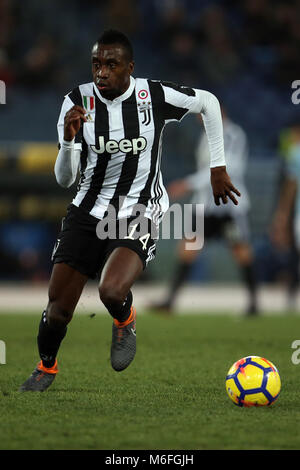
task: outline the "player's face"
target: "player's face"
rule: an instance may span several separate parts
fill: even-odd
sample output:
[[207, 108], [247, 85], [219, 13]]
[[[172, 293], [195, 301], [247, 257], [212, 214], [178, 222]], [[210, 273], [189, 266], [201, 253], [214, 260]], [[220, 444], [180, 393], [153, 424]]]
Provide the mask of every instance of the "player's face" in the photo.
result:
[[130, 76], [133, 70], [134, 63], [127, 60], [126, 52], [122, 46], [117, 44], [109, 45], [102, 45], [95, 44], [95, 45], [92, 51], [92, 67], [93, 79], [102, 96], [107, 99], [111, 100], [124, 93], [130, 85]]

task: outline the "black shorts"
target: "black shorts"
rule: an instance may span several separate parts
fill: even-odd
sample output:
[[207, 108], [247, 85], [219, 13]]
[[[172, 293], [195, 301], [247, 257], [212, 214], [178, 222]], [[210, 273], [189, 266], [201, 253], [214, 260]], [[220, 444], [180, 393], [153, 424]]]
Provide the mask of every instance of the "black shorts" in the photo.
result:
[[[52, 255], [52, 262], [57, 263], [64, 262], [83, 274], [88, 276], [93, 279], [98, 278], [107, 259], [114, 249], [121, 246], [129, 248], [138, 254], [143, 264], [144, 270], [149, 261], [155, 258], [156, 248], [155, 236], [156, 230], [150, 219], [143, 218], [144, 223], [137, 226], [134, 222], [137, 217], [132, 217], [122, 221], [122, 231], [120, 227], [120, 221], [116, 221], [115, 226], [115, 234], [116, 238], [98, 238], [99, 232], [96, 227], [100, 221], [71, 203], [67, 211], [67, 215], [62, 220], [62, 226], [54, 247]], [[124, 229], [124, 221], [126, 225], [126, 229]]]

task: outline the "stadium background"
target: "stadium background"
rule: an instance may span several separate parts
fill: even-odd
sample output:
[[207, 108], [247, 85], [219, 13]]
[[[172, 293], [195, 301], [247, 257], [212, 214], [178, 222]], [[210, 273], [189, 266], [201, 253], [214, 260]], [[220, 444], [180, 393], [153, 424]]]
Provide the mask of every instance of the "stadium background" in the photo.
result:
[[[298, 2], [258, 0], [234, 1], [160, 0], [58, 1], [36, 1], [0, 0], [0, 79], [6, 83], [6, 104], [0, 106], [0, 221], [0, 281], [4, 287], [9, 282], [27, 281], [34, 286], [47, 281], [51, 270], [50, 256], [61, 218], [76, 189], [64, 190], [57, 185], [52, 171], [57, 152], [56, 124], [63, 96], [80, 83], [91, 81], [89, 49], [105, 27], [116, 27], [128, 34], [133, 43], [135, 54], [135, 76], [168, 80], [214, 92], [226, 107], [230, 116], [244, 128], [248, 135], [250, 149], [247, 182], [252, 203], [251, 220], [252, 241], [255, 252], [257, 278], [265, 285], [278, 286], [284, 281], [288, 267], [289, 253], [278, 251], [270, 242], [270, 227], [279, 192], [287, 151], [289, 127], [299, 116], [299, 108], [291, 102], [292, 81], [300, 77], [300, 66], [298, 55], [300, 39]], [[200, 130], [194, 116], [187, 116], [180, 125], [172, 124], [166, 128], [163, 150], [163, 172], [165, 184], [195, 169], [194, 148]], [[212, 282], [235, 284], [239, 281], [238, 271], [223, 243], [212, 242], [207, 244], [191, 274], [190, 281], [209, 286]], [[144, 283], [167, 281], [173, 270], [175, 242], [160, 241], [156, 260], [152, 263], [142, 279]]]

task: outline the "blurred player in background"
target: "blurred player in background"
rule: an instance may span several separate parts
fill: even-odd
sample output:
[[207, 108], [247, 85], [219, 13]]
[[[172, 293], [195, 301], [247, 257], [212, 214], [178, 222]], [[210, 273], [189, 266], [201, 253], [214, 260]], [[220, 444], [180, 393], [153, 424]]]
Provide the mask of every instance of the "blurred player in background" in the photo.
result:
[[[239, 125], [231, 121], [222, 106], [224, 145], [227, 165], [233, 180], [241, 190], [242, 196], [237, 207], [230, 205], [224, 205], [218, 208], [212, 203], [211, 190], [209, 183], [209, 152], [205, 132], [201, 134], [196, 152], [197, 172], [183, 179], [175, 181], [168, 186], [168, 191], [170, 198], [177, 199], [193, 191], [192, 204], [204, 204], [204, 242], [213, 239], [224, 239], [228, 244], [232, 254], [239, 268], [249, 295], [249, 303], [246, 310], [247, 314], [252, 315], [258, 313], [257, 298], [257, 290], [252, 250], [249, 241], [249, 230], [248, 213], [250, 205], [249, 198], [244, 181], [247, 163], [247, 138], [245, 133]], [[198, 250], [186, 250], [187, 240], [183, 239], [179, 242], [178, 253], [178, 264], [166, 299], [159, 304], [151, 306], [156, 310], [163, 310], [167, 312], [171, 312], [177, 295], [180, 289], [186, 281], [192, 266], [199, 254]], [[194, 208], [193, 218], [196, 219], [197, 215]]]
[[[53, 254], [54, 265], [49, 286], [49, 301], [40, 321], [38, 336], [38, 347], [41, 360], [29, 378], [21, 387], [21, 391], [44, 391], [51, 385], [57, 373], [57, 353], [84, 287], [89, 278], [100, 277], [99, 290], [100, 299], [113, 318], [111, 352], [111, 365], [115, 371], [125, 370], [136, 356], [136, 315], [131, 288], [155, 254], [155, 237], [151, 226], [157, 227], [169, 205], [168, 196], [164, 186], [160, 169], [161, 159], [161, 139], [164, 126], [171, 121], [179, 121], [188, 113], [201, 113], [208, 138], [210, 153], [210, 175], [214, 200], [217, 205], [231, 201], [238, 204], [234, 194], [240, 197], [240, 192], [233, 186], [226, 170], [221, 112], [217, 98], [209, 92], [153, 80], [133, 78], [134, 61], [131, 43], [125, 35], [118, 31], [110, 30], [103, 33], [92, 49], [92, 66], [93, 82], [81, 84], [65, 97], [58, 122], [58, 129], [60, 148], [55, 166], [56, 179], [61, 186], [69, 187], [75, 182], [79, 168], [81, 173], [77, 194], [68, 208]], [[111, 220], [116, 228], [115, 234], [100, 238], [96, 230], [106, 218], [107, 213], [114, 214]], [[126, 235], [121, 236], [118, 229], [125, 218], [128, 225]], [[135, 223], [138, 215], [134, 210], [138, 204], [139, 224]], [[141, 228], [138, 234], [137, 225]]]
[[300, 179], [300, 121], [291, 126], [288, 132], [287, 142], [285, 146], [285, 162], [284, 175], [279, 199], [271, 228], [271, 240], [276, 248], [282, 253], [285, 253], [288, 258], [288, 304], [287, 306], [289, 310], [296, 310], [296, 297], [299, 285], [299, 264], [300, 242], [300, 195], [299, 191]]

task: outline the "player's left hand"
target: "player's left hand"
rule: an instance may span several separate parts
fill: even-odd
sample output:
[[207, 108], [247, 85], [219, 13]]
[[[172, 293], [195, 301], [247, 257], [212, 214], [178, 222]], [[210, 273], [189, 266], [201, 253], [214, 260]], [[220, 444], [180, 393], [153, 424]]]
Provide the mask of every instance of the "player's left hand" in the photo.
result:
[[237, 188], [234, 187], [226, 170], [225, 166], [211, 168], [211, 182], [215, 204], [218, 206], [220, 205], [220, 199], [226, 205], [229, 197], [235, 205], [238, 205], [238, 202], [233, 193], [240, 197], [241, 195]]

